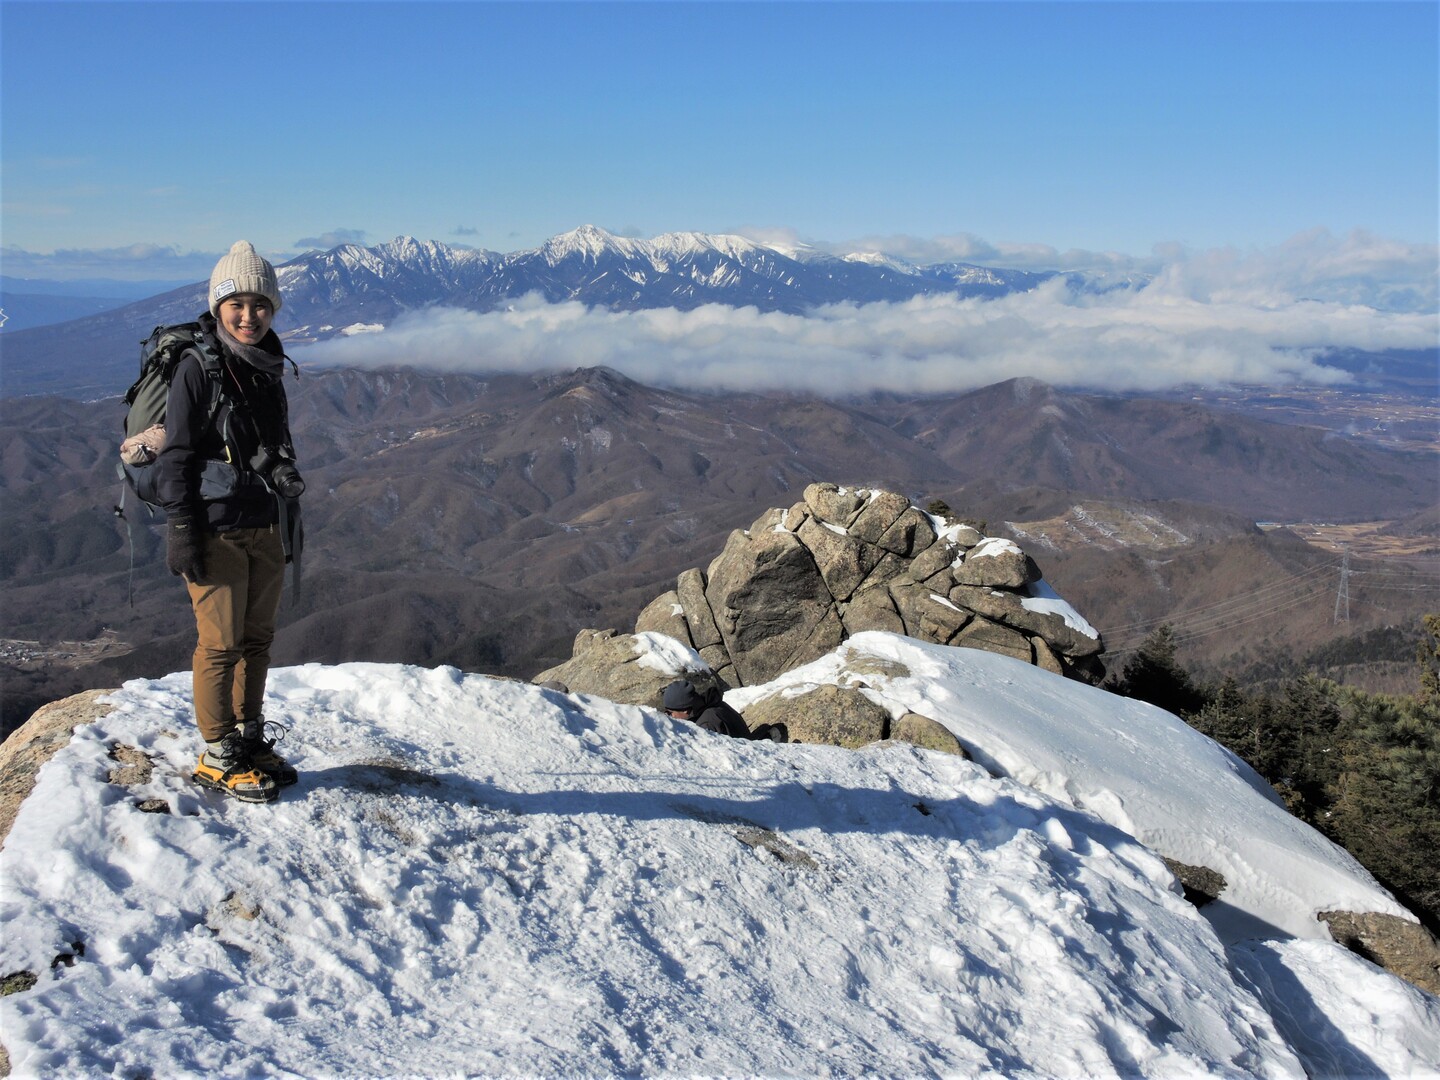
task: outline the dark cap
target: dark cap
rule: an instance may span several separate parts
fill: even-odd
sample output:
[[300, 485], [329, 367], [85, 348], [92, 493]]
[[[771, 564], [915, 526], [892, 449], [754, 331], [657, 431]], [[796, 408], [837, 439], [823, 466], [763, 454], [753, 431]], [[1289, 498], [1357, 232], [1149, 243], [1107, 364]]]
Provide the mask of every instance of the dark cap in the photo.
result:
[[665, 689], [663, 695], [663, 708], [667, 711], [692, 711], [703, 707], [703, 699], [692, 683], [687, 680], [681, 680], [669, 684]]

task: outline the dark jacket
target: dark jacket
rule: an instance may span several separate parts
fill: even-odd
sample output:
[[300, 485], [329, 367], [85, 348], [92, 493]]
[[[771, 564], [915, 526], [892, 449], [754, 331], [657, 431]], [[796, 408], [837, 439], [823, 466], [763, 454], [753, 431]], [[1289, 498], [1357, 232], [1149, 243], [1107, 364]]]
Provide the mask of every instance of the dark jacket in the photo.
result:
[[[212, 531], [267, 527], [280, 522], [276, 497], [247, 465], [262, 445], [293, 447], [288, 424], [288, 403], [281, 375], [267, 376], [231, 353], [215, 335], [215, 318], [207, 313], [198, 319], [205, 331], [215, 339], [222, 359], [224, 392], [218, 411], [211, 420], [212, 384], [197, 353], [187, 352], [176, 367], [166, 404], [166, 441], [156, 461], [158, 498], [169, 517], [195, 515]], [[283, 356], [283, 347], [272, 330], [260, 345], [272, 355]], [[205, 482], [205, 494], [202, 498], [202, 476]]]
[[712, 688], [705, 698], [703, 710], [693, 718], [693, 722], [704, 729], [736, 738], [750, 739], [750, 732], [741, 715], [733, 708], [725, 703], [718, 688]]

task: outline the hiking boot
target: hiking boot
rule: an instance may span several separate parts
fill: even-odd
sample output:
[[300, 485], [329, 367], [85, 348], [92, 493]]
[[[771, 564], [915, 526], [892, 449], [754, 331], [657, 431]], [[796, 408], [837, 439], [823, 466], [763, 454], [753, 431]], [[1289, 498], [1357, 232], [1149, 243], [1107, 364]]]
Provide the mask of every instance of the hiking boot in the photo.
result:
[[[289, 729], [277, 723], [267, 723], [260, 719], [241, 721], [236, 730], [240, 733], [243, 748], [251, 764], [272, 779], [277, 787], [292, 785], [298, 781], [298, 774], [295, 768], [274, 750], [274, 746], [284, 738]], [[266, 738], [267, 733], [274, 733], [274, 738]]]
[[220, 791], [243, 802], [266, 803], [273, 801], [278, 797], [278, 788], [274, 780], [252, 764], [244, 750], [238, 729], [218, 741], [209, 743], [200, 757], [192, 779], [201, 786]]

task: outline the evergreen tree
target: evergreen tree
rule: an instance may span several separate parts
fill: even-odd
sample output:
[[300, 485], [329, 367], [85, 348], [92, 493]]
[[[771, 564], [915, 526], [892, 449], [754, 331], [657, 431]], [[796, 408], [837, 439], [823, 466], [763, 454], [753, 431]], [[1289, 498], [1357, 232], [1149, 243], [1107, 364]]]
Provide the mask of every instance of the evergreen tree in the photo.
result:
[[1275, 788], [1291, 811], [1343, 846], [1434, 931], [1440, 934], [1440, 615], [1426, 615], [1420, 651], [1419, 693], [1413, 697], [1370, 694], [1312, 676], [1290, 679], [1273, 694], [1243, 692], [1232, 676], [1211, 693], [1198, 688], [1176, 660], [1174, 634], [1167, 625], [1150, 636], [1109, 689], [1165, 707], [1240, 756]]
[[1261, 758], [1268, 722], [1269, 700], [1262, 696], [1250, 697], [1241, 692], [1234, 678], [1228, 676], [1219, 689], [1203, 707], [1187, 719], [1191, 725], [1240, 756], [1250, 765], [1260, 771], [1256, 764]]
[[1422, 702], [1431, 702], [1440, 701], [1440, 614], [1426, 614], [1422, 620], [1422, 637], [1417, 650], [1417, 659], [1421, 668], [1419, 697]]
[[930, 500], [927, 504], [926, 511], [930, 514], [942, 518], [949, 518], [952, 513], [951, 508], [947, 502], [938, 498]]
[[1336, 735], [1342, 720], [1336, 684], [1310, 676], [1286, 683], [1283, 699], [1277, 703], [1275, 719], [1276, 753], [1270, 768], [1276, 773], [1272, 780], [1294, 814], [1313, 824], [1325, 812], [1330, 800], [1330, 793], [1342, 770]]
[[1440, 702], [1355, 693], [1350, 694], [1349, 716], [1342, 732], [1342, 770], [1333, 788], [1335, 798], [1326, 831], [1428, 921], [1433, 930], [1440, 926]]
[[1110, 688], [1123, 696], [1140, 699], [1182, 716], [1196, 712], [1205, 704], [1205, 694], [1193, 684], [1189, 673], [1175, 661], [1176, 646], [1173, 629], [1168, 625], [1162, 625], [1148, 637], [1125, 666], [1119, 679]]

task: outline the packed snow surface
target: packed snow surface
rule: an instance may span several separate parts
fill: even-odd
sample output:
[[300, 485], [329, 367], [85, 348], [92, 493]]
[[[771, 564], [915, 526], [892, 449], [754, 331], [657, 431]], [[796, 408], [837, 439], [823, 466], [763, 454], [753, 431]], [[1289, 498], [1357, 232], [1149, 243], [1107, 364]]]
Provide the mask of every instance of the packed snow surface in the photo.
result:
[[[107, 717], [83, 729], [44, 767], [0, 854], [0, 970], [36, 974], [34, 987], [0, 999], [0, 1030], [16, 1076], [739, 1075], [1189, 1076], [1422, 1075], [1440, 1062], [1440, 1005], [1326, 940], [1275, 935], [1226, 946], [1153, 853], [1132, 836], [1163, 811], [1177, 833], [1195, 797], [1176, 777], [1201, 771], [1211, 799], [1266, 801], [1229, 758], [1180, 737], [1165, 717], [998, 656], [860, 634], [832, 659], [889, 668], [872, 691], [943, 721], [1016, 779], [993, 776], [981, 763], [891, 743], [860, 751], [730, 740], [649, 710], [459, 671], [367, 664], [273, 670], [265, 713], [292, 729], [282, 747], [302, 774], [273, 806], [248, 806], [194, 788], [187, 778], [197, 752], [187, 673], [125, 684]], [[1383, 911], [1389, 899], [1343, 858], [1306, 852], [1346, 881], [1338, 891]], [[149, 755], [155, 771], [138, 787], [108, 781], [126, 745]], [[1296, 837], [1245, 802], [1237, 842], [1265, 828], [1277, 854]], [[1129, 788], [1138, 757], [1167, 748], [1148, 797]], [[1052, 738], [1048, 759], [1022, 767], [1020, 750]]]
[[1329, 940], [1328, 930], [1314, 917], [1321, 911], [1382, 912], [1413, 919], [1349, 854], [1288, 813], [1267, 783], [1237, 757], [1169, 713], [1148, 704], [1037, 671], [1028, 664], [995, 654], [925, 644], [893, 634], [863, 633], [820, 660], [787, 673], [765, 687], [734, 690], [726, 699], [740, 709], [775, 688], [825, 683], [858, 684], [897, 718], [910, 711], [942, 722], [986, 767], [1095, 815], [1169, 858], [1219, 871], [1228, 884], [1221, 898], [1207, 907], [1207, 914], [1227, 942], [1274, 933]]

